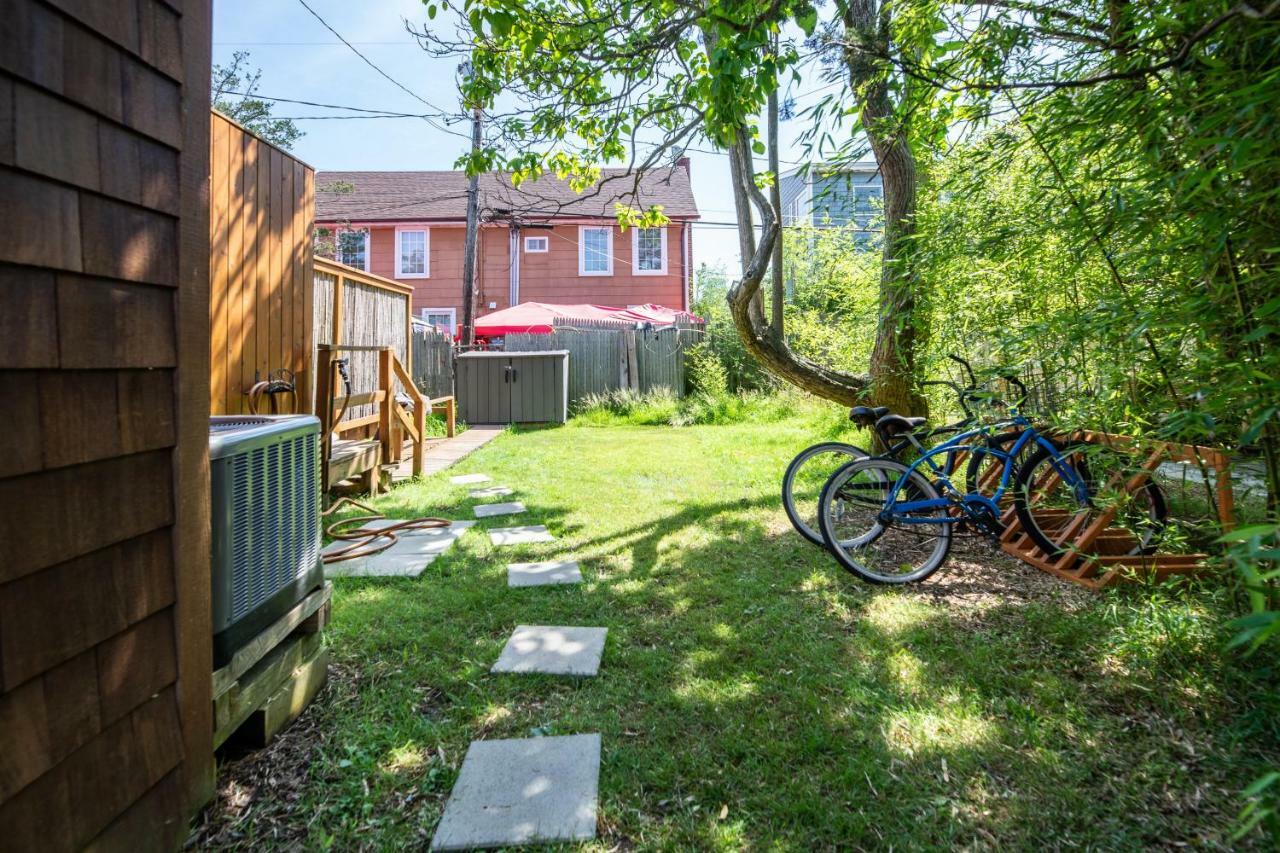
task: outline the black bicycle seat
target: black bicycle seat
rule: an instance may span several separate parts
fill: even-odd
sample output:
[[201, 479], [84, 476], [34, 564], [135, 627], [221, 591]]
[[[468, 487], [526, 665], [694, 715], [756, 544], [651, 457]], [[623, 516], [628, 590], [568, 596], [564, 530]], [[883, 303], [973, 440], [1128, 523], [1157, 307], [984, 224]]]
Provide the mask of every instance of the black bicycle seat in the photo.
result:
[[888, 407], [870, 407], [858, 405], [851, 408], [849, 415], [850, 420], [861, 425], [871, 425], [878, 419], [889, 413]]
[[886, 436], [895, 436], [913, 431], [924, 424], [927, 419], [923, 417], [906, 417], [895, 414], [887, 414], [877, 419], [875, 427]]

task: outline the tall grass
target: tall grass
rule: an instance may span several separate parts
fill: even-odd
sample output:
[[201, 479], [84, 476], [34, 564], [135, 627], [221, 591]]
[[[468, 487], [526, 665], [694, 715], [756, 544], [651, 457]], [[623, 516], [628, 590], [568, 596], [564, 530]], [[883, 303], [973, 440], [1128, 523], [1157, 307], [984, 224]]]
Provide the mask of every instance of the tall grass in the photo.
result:
[[628, 390], [617, 390], [588, 396], [574, 406], [571, 425], [584, 427], [628, 426], [661, 426], [724, 425], [754, 423], [773, 423], [800, 418], [812, 423], [815, 439], [844, 436], [853, 431], [842, 408], [800, 393], [730, 392], [713, 393], [697, 392], [680, 399], [666, 388], [643, 394]]

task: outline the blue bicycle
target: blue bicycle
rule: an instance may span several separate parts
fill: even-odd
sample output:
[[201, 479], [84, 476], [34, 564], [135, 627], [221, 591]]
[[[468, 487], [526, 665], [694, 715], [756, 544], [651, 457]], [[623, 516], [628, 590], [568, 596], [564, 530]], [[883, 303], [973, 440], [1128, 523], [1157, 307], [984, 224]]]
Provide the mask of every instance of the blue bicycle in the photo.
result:
[[[900, 584], [924, 580], [945, 563], [955, 534], [963, 531], [995, 539], [1004, 529], [1001, 518], [1010, 498], [1023, 529], [1046, 554], [1054, 557], [1069, 548], [1071, 538], [1097, 509], [1096, 497], [1122, 476], [1124, 460], [1116, 456], [1100, 457], [1093, 446], [1075, 444], [1067, 447], [1042, 433], [1012, 405], [1005, 423], [966, 430], [929, 449], [914, 437], [923, 420], [885, 414], [876, 427], [893, 436], [905, 435], [920, 454], [910, 464], [879, 456], [857, 460], [840, 468], [829, 479], [819, 500], [818, 519], [824, 542], [842, 566], [866, 581], [883, 584]], [[1131, 507], [1135, 528], [1143, 531], [1138, 547], [1145, 550], [1164, 522], [1165, 506], [1159, 488], [1152, 484]], [[971, 456], [964, 489], [953, 484], [954, 460], [960, 452]], [[1011, 382], [1026, 396], [1020, 382], [1012, 377]]]

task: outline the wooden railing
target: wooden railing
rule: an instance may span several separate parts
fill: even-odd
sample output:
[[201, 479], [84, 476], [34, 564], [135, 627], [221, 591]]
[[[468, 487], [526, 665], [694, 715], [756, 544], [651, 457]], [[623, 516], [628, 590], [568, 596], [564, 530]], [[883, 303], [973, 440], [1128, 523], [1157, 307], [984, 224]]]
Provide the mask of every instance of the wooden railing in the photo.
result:
[[[381, 463], [401, 462], [402, 446], [399, 430], [409, 437], [412, 447], [412, 473], [416, 477], [423, 472], [425, 452], [425, 420], [427, 411], [441, 411], [446, 417], [447, 436], [455, 435], [455, 402], [452, 396], [433, 399], [425, 397], [416, 387], [408, 370], [390, 346], [322, 345], [317, 347], [316, 412], [321, 421], [323, 488], [329, 490], [331, 436], [377, 427]], [[338, 373], [340, 353], [376, 352], [378, 362], [378, 379], [376, 389], [343, 394]], [[374, 414], [351, 418], [342, 417], [344, 412], [361, 405], [375, 406]], [[395, 401], [398, 390], [406, 394], [412, 402], [412, 414]]]

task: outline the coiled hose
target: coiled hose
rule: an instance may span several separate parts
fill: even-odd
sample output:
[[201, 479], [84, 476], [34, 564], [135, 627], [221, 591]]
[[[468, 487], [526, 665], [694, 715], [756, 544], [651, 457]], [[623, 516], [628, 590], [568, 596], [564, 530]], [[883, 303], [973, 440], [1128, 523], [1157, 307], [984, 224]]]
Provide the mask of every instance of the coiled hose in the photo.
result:
[[324, 532], [332, 539], [352, 542], [350, 546], [323, 554], [323, 563], [334, 563], [374, 555], [386, 550], [398, 541], [397, 532], [446, 528], [452, 524], [450, 520], [434, 517], [422, 517], [400, 521], [384, 527], [369, 529], [363, 527], [366, 522], [384, 520], [385, 516], [367, 505], [344, 496], [320, 514], [327, 517], [346, 504], [363, 510], [368, 514], [339, 520], [329, 525]]

